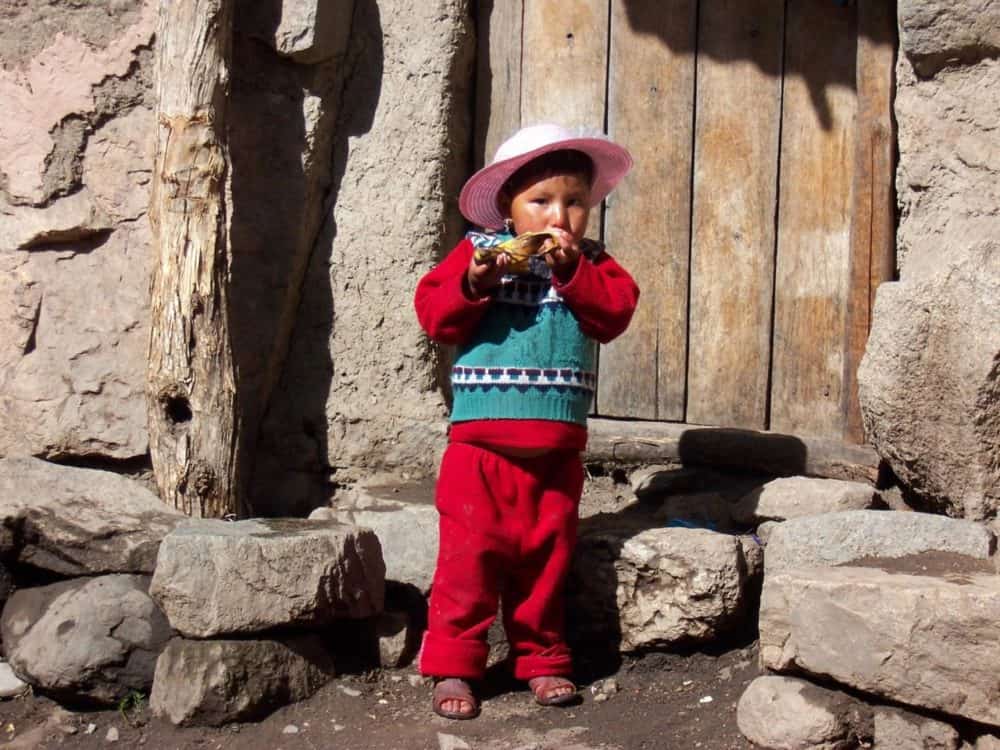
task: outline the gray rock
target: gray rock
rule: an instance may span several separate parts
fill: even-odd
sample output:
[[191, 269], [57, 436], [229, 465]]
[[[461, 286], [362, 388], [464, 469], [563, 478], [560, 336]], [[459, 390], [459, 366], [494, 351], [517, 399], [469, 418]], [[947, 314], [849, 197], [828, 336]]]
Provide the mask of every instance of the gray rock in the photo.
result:
[[29, 684], [19, 678], [14, 672], [10, 665], [5, 660], [0, 660], [0, 698], [9, 698], [22, 694]]
[[292, 519], [228, 522], [213, 520], [192, 521], [180, 526], [163, 540], [150, 592], [167, 616], [172, 626], [185, 636], [204, 638], [225, 634], [256, 633], [273, 627], [315, 625], [343, 617], [368, 617], [382, 610], [384, 599], [384, 567], [377, 537], [369, 530], [332, 522]]
[[931, 76], [948, 63], [973, 61], [992, 54], [1000, 45], [1000, 7], [990, 0], [900, 0], [897, 7], [900, 50], [911, 60], [922, 76]]
[[343, 56], [346, 51], [354, 7], [353, 0], [330, 2], [326, 0], [282, 0], [280, 22], [273, 33], [273, 43], [276, 50], [299, 63], [309, 64]]
[[0, 551], [5, 557], [65, 576], [111, 573], [152, 573], [161, 539], [186, 517], [162, 503], [157, 496], [137, 482], [110, 472], [61, 466], [32, 458], [0, 458]]
[[796, 476], [775, 479], [752, 491], [731, 507], [733, 518], [745, 524], [755, 525], [768, 520], [780, 521], [792, 518], [838, 511], [869, 509], [878, 506], [877, 494], [871, 485], [840, 480], [800, 477]]
[[1000, 691], [996, 678], [1000, 665], [995, 652], [982, 646], [1000, 640], [1000, 579], [985, 562], [970, 559], [934, 572], [934, 556], [926, 557], [924, 565], [916, 557], [905, 566], [894, 561], [894, 567], [919, 573], [891, 572], [870, 567], [796, 568], [765, 574], [760, 615], [760, 643], [761, 665], [772, 670], [816, 675], [897, 702], [1000, 727]]
[[974, 750], [1000, 750], [1000, 736], [991, 734], [989, 735], [982, 735], [977, 738], [974, 745]]
[[928, 507], [955, 516], [978, 520], [994, 517], [1000, 505], [1000, 405], [1000, 245], [995, 242], [956, 250], [918, 280], [911, 279], [879, 287], [873, 327], [859, 372], [859, 391], [868, 438], [900, 479]]
[[0, 621], [5, 649], [11, 666], [33, 685], [67, 698], [85, 698], [111, 705], [132, 689], [146, 693], [152, 683], [156, 658], [171, 634], [166, 620], [147, 593], [149, 578], [145, 576], [111, 575], [94, 578], [82, 578], [15, 592], [5, 607]]
[[330, 510], [330, 516], [335, 520], [372, 529], [378, 537], [385, 563], [387, 580], [413, 585], [425, 594], [429, 591], [435, 569], [438, 551], [438, 516], [434, 503], [434, 487], [431, 483], [376, 487], [360, 487]]
[[756, 745], [773, 750], [846, 750], [872, 738], [872, 708], [844, 693], [820, 687], [802, 679], [773, 675], [766, 675], [757, 678], [749, 685], [739, 700], [737, 708], [737, 724], [742, 734]]
[[380, 662], [382, 668], [398, 668], [404, 666], [411, 661], [419, 645], [418, 633], [414, 631], [409, 613], [401, 611], [387, 612], [382, 613], [376, 618], [375, 626]]
[[200, 641], [175, 638], [169, 642], [157, 661], [150, 704], [153, 715], [165, 718], [178, 725], [218, 726], [226, 723], [256, 719], [281, 706], [307, 698], [334, 677], [333, 660], [317, 635], [302, 635], [284, 640], [214, 640]]
[[738, 537], [700, 529], [656, 528], [643, 531], [610, 528], [589, 531], [581, 535], [567, 587], [569, 624], [575, 640], [606, 643], [619, 638], [622, 651], [709, 640], [741, 623], [745, 613], [750, 572]]
[[996, 548], [996, 539], [986, 527], [978, 523], [929, 514], [886, 511], [845, 511], [815, 516], [802, 517], [783, 522], [770, 533], [765, 556], [766, 574], [799, 566], [843, 564], [867, 557], [895, 558], [930, 551], [949, 552], [981, 559], [989, 558]]
[[629, 481], [635, 495], [640, 499], [655, 498], [665, 494], [690, 491], [696, 487], [700, 473], [694, 469], [655, 465], [644, 467], [633, 472], [629, 477]]
[[872, 747], [876, 750], [959, 750], [962, 743], [960, 735], [955, 728], [943, 722], [922, 716], [897, 708], [878, 706], [874, 710], [874, 743]]

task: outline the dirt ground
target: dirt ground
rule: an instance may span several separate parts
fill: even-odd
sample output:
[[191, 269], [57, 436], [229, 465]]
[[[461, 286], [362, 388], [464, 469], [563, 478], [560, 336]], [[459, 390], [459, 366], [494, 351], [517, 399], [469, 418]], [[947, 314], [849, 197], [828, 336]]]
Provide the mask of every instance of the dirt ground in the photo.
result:
[[[127, 710], [71, 711], [45, 697], [30, 694], [0, 703], [0, 750], [50, 749], [87, 750], [112, 747], [175, 750], [327, 750], [635, 750], [735, 750], [755, 747], [741, 736], [736, 725], [736, 705], [747, 684], [758, 674], [756, 645], [749, 632], [713, 649], [680, 653], [654, 653], [611, 660], [576, 650], [575, 661], [581, 696], [579, 704], [563, 708], [544, 708], [534, 704], [525, 686], [513, 682], [499, 665], [494, 665], [480, 691], [483, 701], [481, 717], [460, 723], [437, 717], [430, 710], [430, 683], [419, 676], [413, 666], [398, 670], [355, 671], [343, 674], [306, 701], [281, 708], [260, 721], [217, 728], [179, 728], [152, 715], [146, 702]], [[644, 519], [641, 525], [666, 522], [661, 502], [639, 503], [623, 475], [590, 475], [580, 512], [585, 520], [607, 515]], [[686, 494], [698, 510], [707, 510], [712, 496], [729, 503], [763, 480], [755, 477], [699, 473], [673, 488], [672, 501], [683, 501]], [[493, 637], [494, 659], [504, 646]]]
[[[483, 686], [483, 711], [477, 720], [457, 722], [434, 716], [430, 710], [430, 687], [411, 669], [342, 676], [305, 701], [282, 708], [261, 721], [218, 728], [178, 728], [151, 715], [146, 705], [126, 716], [119, 711], [69, 712], [47, 698], [29, 695], [0, 703], [0, 748], [81, 750], [113, 747], [182, 750], [317, 750], [328, 748], [359, 750], [663, 750], [681, 749], [732, 750], [754, 747], [741, 736], [736, 726], [736, 703], [748, 683], [758, 674], [755, 645], [719, 653], [653, 654], [625, 662], [612, 674], [598, 672], [581, 684], [581, 704], [564, 708], [536, 707], [526, 689], [494, 671]], [[117, 733], [118, 741], [109, 741], [108, 732]]]

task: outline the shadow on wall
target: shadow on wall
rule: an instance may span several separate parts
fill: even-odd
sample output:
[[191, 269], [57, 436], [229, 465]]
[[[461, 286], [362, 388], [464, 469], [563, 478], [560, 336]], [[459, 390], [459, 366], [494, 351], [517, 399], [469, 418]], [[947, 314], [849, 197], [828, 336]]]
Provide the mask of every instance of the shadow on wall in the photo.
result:
[[[808, 89], [818, 120], [826, 130], [833, 126], [829, 91], [836, 86], [855, 90], [855, 66], [858, 34], [879, 45], [894, 45], [895, 0], [862, 0], [835, 0], [800, 0], [785, 3], [767, 0], [610, 0], [614, 6], [620, 4], [633, 34], [654, 36], [675, 55], [696, 55], [725, 63], [749, 63], [768, 76], [776, 78], [802, 79]], [[476, 19], [480, 59], [489, 60], [490, 45], [497, 43], [496, 33], [491, 34], [497, 0], [480, 0]], [[491, 102], [493, 84], [487, 66], [480, 66], [477, 82], [479, 102]], [[482, 140], [476, 142], [476, 154], [482, 154]], [[521, 54], [522, 62], [533, 59], [529, 54]]]
[[[326, 253], [336, 234], [332, 211], [346, 167], [349, 138], [365, 133], [371, 128], [380, 93], [383, 59], [381, 22], [376, 0], [321, 0], [316, 7], [315, 33], [332, 26], [325, 14], [346, 16], [345, 1], [353, 5], [349, 33], [341, 34], [347, 47], [322, 62], [304, 65], [278, 53], [270, 42], [281, 22], [282, 0], [240, 0], [234, 37], [232, 94], [229, 119], [232, 166], [232, 293], [230, 313], [243, 420], [243, 450], [254, 456], [246, 482], [252, 515], [304, 515], [310, 508], [292, 507], [270, 479], [279, 467], [295, 467], [305, 483], [323, 482], [327, 451], [326, 403], [333, 373], [329, 343], [334, 327], [334, 302]], [[304, 415], [303, 424], [282, 425], [283, 414], [268, 414], [273, 402], [282, 401], [287, 368], [294, 371], [296, 413]]]

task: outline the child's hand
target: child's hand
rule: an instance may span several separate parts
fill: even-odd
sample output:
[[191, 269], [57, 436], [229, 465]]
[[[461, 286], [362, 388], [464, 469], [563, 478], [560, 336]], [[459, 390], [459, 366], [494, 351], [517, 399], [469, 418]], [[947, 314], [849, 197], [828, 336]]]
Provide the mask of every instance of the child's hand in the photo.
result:
[[568, 231], [550, 226], [548, 230], [557, 238], [558, 246], [545, 255], [545, 261], [559, 276], [572, 275], [563, 273], [569, 271], [574, 268], [580, 256], [580, 245]]
[[504, 254], [483, 261], [477, 261], [475, 257], [471, 258], [466, 277], [468, 289], [473, 297], [478, 298], [485, 296], [499, 284], [509, 260]]

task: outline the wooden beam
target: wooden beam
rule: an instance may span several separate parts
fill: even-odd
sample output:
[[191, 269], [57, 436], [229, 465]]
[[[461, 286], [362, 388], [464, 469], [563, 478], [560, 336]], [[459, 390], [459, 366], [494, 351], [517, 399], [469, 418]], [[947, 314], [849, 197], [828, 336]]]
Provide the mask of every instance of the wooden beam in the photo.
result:
[[584, 457], [587, 461], [629, 464], [646, 463], [661, 463], [712, 467], [783, 476], [800, 475], [875, 483], [878, 473], [879, 459], [872, 447], [847, 445], [835, 440], [795, 436], [763, 431], [705, 427], [690, 424], [596, 419], [589, 419], [589, 443]]
[[147, 382], [150, 446], [155, 477], [163, 500], [194, 517], [217, 517], [241, 512], [238, 451], [240, 426], [234, 362], [229, 335], [228, 297], [230, 164], [225, 138], [232, 28], [232, 0], [161, 0], [156, 37], [157, 146], [150, 208], [155, 250], [151, 295], [151, 325]]

